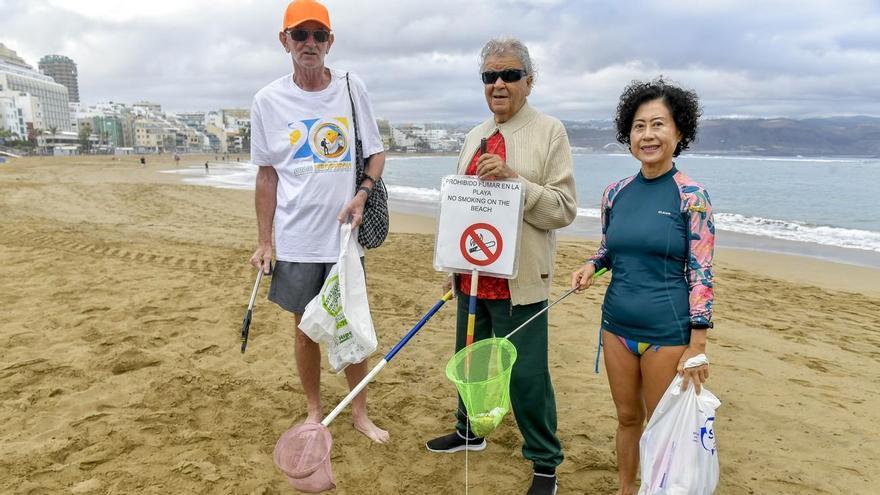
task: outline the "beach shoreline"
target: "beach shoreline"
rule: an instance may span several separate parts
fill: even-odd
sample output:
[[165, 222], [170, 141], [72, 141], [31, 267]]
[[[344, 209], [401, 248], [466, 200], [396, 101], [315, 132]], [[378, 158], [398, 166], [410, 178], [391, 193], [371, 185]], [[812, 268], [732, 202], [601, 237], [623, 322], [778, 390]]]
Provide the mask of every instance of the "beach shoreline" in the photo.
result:
[[[872, 242], [865, 240], [880, 235], [870, 231], [851, 230], [827, 226], [812, 226], [795, 222], [757, 217], [746, 217], [720, 212], [716, 217], [716, 246], [723, 248], [736, 248], [761, 253], [786, 254], [867, 267], [880, 268], [880, 251], [865, 247], [873, 246]], [[433, 188], [426, 188], [423, 180], [412, 177], [410, 172], [400, 175], [414, 166], [406, 165], [399, 169], [393, 165], [385, 169], [393, 184], [389, 185], [390, 207], [393, 212], [419, 214], [432, 217], [438, 216], [439, 207], [436, 197], [440, 192]], [[255, 167], [250, 165], [242, 167], [238, 162], [212, 162], [210, 172], [199, 166], [187, 166], [162, 171], [168, 174], [181, 176], [181, 181], [189, 184], [246, 190], [253, 190]], [[573, 223], [559, 231], [559, 236], [597, 241], [601, 232], [597, 209], [578, 207], [579, 212]], [[416, 181], [421, 187], [406, 186], [407, 181]], [[418, 157], [404, 156], [401, 160], [414, 160], [419, 163]], [[761, 224], [774, 226], [761, 233]], [[431, 162], [423, 166], [432, 167]], [[432, 159], [437, 157], [423, 156]]]
[[[880, 296], [880, 272], [878, 268], [847, 263], [794, 254], [778, 253], [756, 249], [747, 249], [731, 247], [717, 247], [715, 260], [732, 263], [738, 267], [769, 277], [796, 281], [800, 283], [840, 290], [847, 290]], [[422, 214], [401, 213], [392, 209], [391, 228], [393, 232], [407, 234], [436, 235], [437, 218]], [[580, 236], [563, 234], [559, 236], [560, 244], [570, 246], [596, 246], [599, 238], [587, 238]], [[593, 253], [595, 249], [582, 252], [584, 260]], [[813, 269], [803, 271], [803, 264], [809, 264]], [[577, 266], [571, 266], [570, 271], [576, 270]]]
[[[175, 166], [170, 156], [151, 159], [140, 169], [136, 157], [17, 158], [0, 166], [0, 299], [5, 311], [0, 328], [4, 344], [0, 359], [0, 493], [294, 493], [272, 463], [272, 448], [283, 431], [305, 419], [304, 398], [294, 370], [292, 318], [266, 300], [267, 282], [260, 288], [247, 353], [240, 354], [238, 333], [255, 275], [248, 263], [256, 238], [252, 192], [181, 184], [179, 175], [159, 173]], [[715, 316], [708, 349], [713, 369], [707, 387], [723, 401], [715, 424], [721, 468], [720, 495], [870, 493], [880, 474], [880, 447], [873, 442], [880, 417], [880, 303], [880, 270], [795, 256], [760, 253], [724, 247], [717, 250]], [[446, 306], [369, 386], [371, 416], [393, 436], [389, 445], [375, 445], [354, 430], [347, 410], [330, 427], [334, 442], [332, 462], [339, 494], [458, 493], [465, 489], [464, 456], [426, 453], [424, 441], [451, 429], [456, 392], [442, 372], [453, 348], [455, 310]], [[615, 416], [605, 375], [592, 374], [605, 277], [592, 289], [557, 305], [550, 311], [550, 359], [566, 461], [559, 467], [560, 493], [612, 493], [616, 483], [614, 448]], [[429, 214], [393, 212], [389, 240], [366, 255], [368, 294], [380, 344], [374, 363], [439, 299], [444, 275], [432, 269], [435, 222]], [[487, 450], [470, 454], [467, 473], [472, 493], [525, 493], [532, 471], [520, 455], [521, 438], [511, 417], [491, 436]], [[596, 246], [597, 241], [560, 235], [550, 298], [566, 291], [570, 274]], [[322, 378], [325, 413], [346, 394], [345, 379], [328, 372]]]
[[[866, 250], [823, 245], [815, 243], [777, 239], [749, 234], [718, 230], [716, 236], [716, 248], [724, 250], [730, 249], [750, 253], [755, 256], [774, 258], [778, 256], [800, 257], [842, 265], [863, 267], [876, 269], [880, 268], [880, 253]], [[433, 223], [435, 230], [418, 229], [419, 233], [435, 233], [438, 206], [412, 201], [398, 200], [392, 198], [389, 202], [389, 208], [394, 214], [423, 217], [424, 221]], [[578, 216], [572, 225], [558, 231], [559, 238], [573, 241], [582, 240], [599, 242], [601, 231], [599, 220], [595, 218], [587, 218]]]

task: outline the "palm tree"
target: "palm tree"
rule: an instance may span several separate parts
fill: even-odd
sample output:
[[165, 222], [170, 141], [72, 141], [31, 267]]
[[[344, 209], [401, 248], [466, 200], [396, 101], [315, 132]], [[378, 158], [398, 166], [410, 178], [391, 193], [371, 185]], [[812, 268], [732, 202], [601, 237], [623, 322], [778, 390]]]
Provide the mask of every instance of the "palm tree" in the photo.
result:
[[50, 126], [49, 130], [51, 134], [52, 138], [52, 143], [53, 155], [54, 153], [54, 149], [56, 144], [55, 140], [57, 131], [57, 126]]
[[36, 127], [31, 130], [31, 131], [28, 136], [28, 140], [32, 141], [34, 144], [35, 147], [37, 142], [38, 137], [42, 135], [45, 131], [41, 128], [36, 128]]

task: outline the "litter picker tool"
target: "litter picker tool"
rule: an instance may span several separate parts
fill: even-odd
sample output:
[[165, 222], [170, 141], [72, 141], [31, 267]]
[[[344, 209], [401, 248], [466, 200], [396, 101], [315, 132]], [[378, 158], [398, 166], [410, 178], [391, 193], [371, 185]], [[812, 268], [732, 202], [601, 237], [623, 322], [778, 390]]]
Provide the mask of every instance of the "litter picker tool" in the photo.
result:
[[[249, 329], [252, 318], [252, 312], [263, 274], [262, 267], [259, 267], [257, 276], [249, 302], [248, 307], [243, 320], [241, 332], [241, 347], [240, 349], [241, 353], [245, 353], [248, 341]], [[270, 261], [269, 270], [270, 275], [272, 271], [272, 266]]]
[[274, 451], [274, 460], [276, 465], [285, 475], [292, 486], [302, 492], [315, 493], [335, 488], [330, 459], [332, 439], [328, 426], [385, 366], [415, 335], [436, 312], [448, 301], [453, 298], [453, 291], [449, 290], [417, 323], [320, 423], [307, 423], [289, 428], [277, 441]]

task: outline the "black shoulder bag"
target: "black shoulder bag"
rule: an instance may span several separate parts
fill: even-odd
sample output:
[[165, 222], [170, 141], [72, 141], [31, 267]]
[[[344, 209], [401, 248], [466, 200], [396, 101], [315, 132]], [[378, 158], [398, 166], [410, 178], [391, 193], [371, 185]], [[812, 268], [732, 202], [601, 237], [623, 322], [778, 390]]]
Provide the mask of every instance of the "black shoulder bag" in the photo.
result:
[[[383, 181], [380, 177], [373, 185], [372, 189], [368, 194], [363, 213], [363, 221], [359, 227], [358, 238], [359, 243], [365, 248], [372, 249], [379, 247], [387, 237], [389, 226], [388, 198], [387, 190]], [[365, 177], [365, 160], [362, 142], [359, 137], [357, 116], [349, 82], [349, 74], [346, 72], [346, 83], [351, 104], [355, 147], [355, 160], [356, 171], [354, 188], [357, 195], [357, 189]]]

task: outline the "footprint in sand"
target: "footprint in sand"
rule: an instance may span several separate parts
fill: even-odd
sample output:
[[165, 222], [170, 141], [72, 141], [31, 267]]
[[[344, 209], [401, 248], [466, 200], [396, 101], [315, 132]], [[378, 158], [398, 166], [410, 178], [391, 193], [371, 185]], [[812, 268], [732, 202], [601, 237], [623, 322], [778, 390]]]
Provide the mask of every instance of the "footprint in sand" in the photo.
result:
[[117, 375], [137, 370], [148, 367], [156, 366], [162, 363], [161, 360], [154, 358], [139, 350], [135, 349], [129, 349], [119, 354], [111, 359], [108, 364], [112, 373]]

